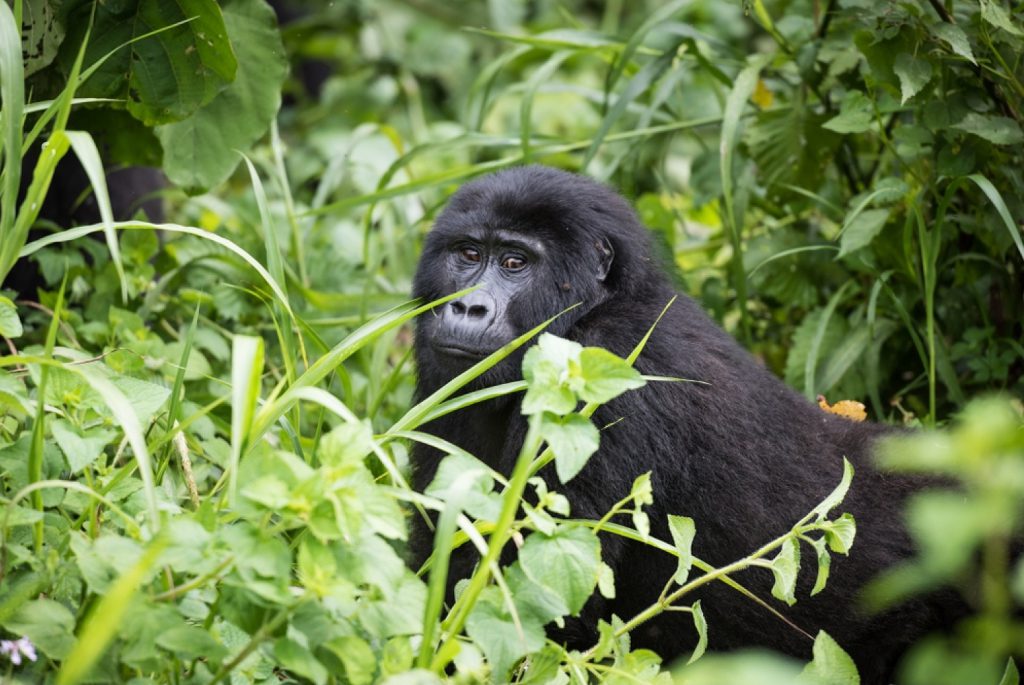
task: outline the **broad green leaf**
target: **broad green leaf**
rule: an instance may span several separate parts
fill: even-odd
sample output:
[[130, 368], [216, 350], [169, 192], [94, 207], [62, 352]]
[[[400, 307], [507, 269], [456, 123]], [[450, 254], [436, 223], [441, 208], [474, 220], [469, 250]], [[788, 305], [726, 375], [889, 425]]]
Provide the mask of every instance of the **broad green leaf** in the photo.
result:
[[976, 64], [976, 62], [968, 37], [960, 27], [956, 25], [943, 22], [938, 22], [931, 26], [933, 32], [941, 39], [949, 44], [954, 53], [968, 59], [971, 63]]
[[562, 417], [545, 414], [542, 419], [541, 428], [541, 436], [548, 443], [554, 455], [556, 472], [561, 482], [566, 483], [579, 473], [599, 446], [599, 431], [591, 420], [579, 414], [573, 413]]
[[952, 128], [964, 131], [997, 145], [1017, 145], [1024, 142], [1024, 133], [1017, 122], [1007, 117], [992, 115], [986, 115], [970, 112], [958, 123], [954, 124]]
[[583, 349], [580, 344], [545, 333], [540, 336], [537, 345], [528, 350], [524, 356], [523, 367], [523, 375], [528, 384], [528, 388], [522, 404], [522, 412], [528, 415], [547, 411], [559, 415], [567, 414], [576, 408], [577, 400], [571, 385], [572, 370], [578, 369], [578, 361]]
[[165, 542], [160, 538], [156, 538], [150, 542], [142, 556], [134, 565], [126, 569], [111, 586], [108, 592], [92, 605], [82, 622], [78, 640], [62, 664], [56, 678], [57, 685], [68, 685], [79, 682], [89, 673], [93, 666], [103, 655], [110, 642], [114, 637], [119, 625], [131, 606], [141, 583], [146, 579], [158, 560]]
[[579, 394], [583, 401], [603, 404], [629, 390], [642, 387], [645, 383], [640, 373], [623, 359], [602, 348], [589, 347], [583, 349], [580, 355], [580, 372], [584, 382]]
[[614, 599], [616, 595], [615, 581], [614, 572], [611, 567], [601, 561], [598, 570], [598, 589], [602, 597], [609, 599]]
[[290, 671], [318, 685], [325, 685], [328, 679], [329, 674], [327, 670], [307, 647], [288, 637], [281, 637], [274, 642], [273, 649], [274, 655], [286, 671]]
[[494, 482], [491, 470], [477, 458], [465, 453], [454, 453], [444, 458], [439, 465], [433, 480], [426, 489], [425, 494], [447, 501], [452, 501], [453, 489], [456, 480], [468, 473], [476, 474], [475, 480], [471, 487], [463, 489], [460, 495], [460, 505], [464, 510], [475, 518], [487, 521], [496, 521], [501, 511], [501, 495], [493, 490]]
[[0, 295], [0, 336], [8, 338], [16, 338], [22, 335], [23, 331], [22, 325], [18, 315], [16, 306], [13, 301], [6, 297]]
[[851, 133], [858, 133], [870, 130], [874, 121], [874, 110], [871, 100], [862, 92], [855, 90], [850, 90], [845, 96], [841, 104], [839, 114], [821, 125], [825, 128], [842, 134]]
[[159, 127], [156, 131], [164, 150], [164, 169], [170, 179], [179, 186], [193, 189], [208, 188], [227, 178], [241, 159], [236, 151], [246, 151], [266, 132], [279, 107], [281, 87], [287, 72], [287, 62], [273, 11], [264, 0], [232, 0], [223, 3], [224, 22], [238, 61], [238, 69], [234, 80], [203, 107], [185, 120]]
[[854, 471], [853, 465], [844, 456], [843, 461], [843, 473], [840, 482], [832, 492], [819, 504], [812, 510], [812, 514], [820, 519], [823, 518], [843, 500], [847, 493], [852, 482]]
[[368, 419], [356, 422], [347, 421], [334, 428], [321, 439], [318, 453], [323, 464], [332, 467], [362, 466], [364, 458], [373, 450], [373, 433]]
[[61, 660], [67, 656], [75, 643], [74, 629], [75, 625], [75, 617], [64, 605], [48, 598], [42, 598], [26, 602], [11, 616], [3, 621], [3, 626], [10, 634], [28, 637], [38, 650], [52, 659]]
[[996, 0], [980, 0], [982, 19], [991, 25], [1015, 36], [1024, 37], [1024, 30], [1015, 24], [1009, 12]]
[[799, 542], [789, 537], [783, 544], [776, 557], [772, 559], [770, 568], [774, 576], [775, 581], [771, 591], [773, 596], [792, 606], [796, 601], [795, 593], [797, 576], [800, 566], [800, 553]]
[[888, 219], [890, 213], [888, 209], [869, 209], [859, 213], [845, 225], [840, 242], [841, 248], [836, 258], [840, 258], [858, 249], [868, 246], [884, 227]]
[[824, 530], [830, 549], [838, 553], [844, 554], [848, 554], [854, 541], [856, 533], [856, 524], [852, 514], [845, 513], [837, 519], [823, 524], [822, 529]]
[[932, 77], [932, 64], [926, 60], [916, 57], [908, 53], [901, 53], [895, 57], [894, 70], [899, 79], [901, 88], [901, 104], [905, 103], [924, 88]]
[[562, 527], [552, 536], [535, 533], [529, 536], [519, 553], [519, 561], [527, 576], [541, 585], [555, 592], [566, 604], [573, 615], [578, 614], [596, 586], [600, 559], [600, 544], [595, 534], [586, 527]]
[[519, 659], [542, 648], [546, 642], [542, 623], [523, 618], [518, 625], [506, 608], [501, 594], [495, 587], [489, 587], [483, 591], [468, 617], [466, 624], [466, 632], [483, 651], [492, 666], [494, 682], [510, 682], [508, 676], [511, 669]]
[[182, 624], [161, 633], [156, 638], [157, 644], [182, 659], [191, 660], [202, 658], [207, 659], [214, 663], [220, 662], [227, 654], [227, 650], [225, 646], [215, 640], [209, 632], [198, 626], [186, 624]]
[[[180, 0], [170, 3], [159, 0], [141, 0], [137, 3], [104, 3], [97, 8], [84, 63], [91, 64], [110, 52], [109, 57], [78, 91], [83, 95], [124, 99], [131, 114], [148, 126], [184, 119], [212, 100], [225, 85], [234, 79], [239, 65], [228, 39], [224, 18], [215, 0]], [[90, 7], [84, 7], [72, 13], [68, 36], [61, 48], [61, 61], [68, 62], [77, 50], [89, 21]]]
[[91, 464], [102, 454], [104, 448], [118, 435], [114, 432], [99, 426], [83, 430], [63, 419], [56, 419], [50, 423], [51, 431], [56, 442], [64, 454], [73, 473], [78, 473]]
[[157, 412], [163, 408], [170, 394], [170, 390], [165, 386], [128, 376], [118, 376], [111, 379], [111, 384], [120, 391], [130, 403], [141, 424], [145, 425], [149, 423]]
[[57, 18], [56, 5], [49, 0], [27, 0], [21, 4], [23, 8], [22, 27], [22, 47], [24, 51], [25, 77], [29, 76], [48, 66], [56, 58], [59, 47], [65, 36], [64, 22]]
[[353, 635], [348, 635], [335, 638], [326, 642], [322, 646], [333, 653], [341, 661], [344, 671], [345, 680], [352, 685], [370, 685], [373, 681], [377, 671], [377, 657], [368, 643], [360, 637]]
[[800, 675], [799, 681], [800, 685], [860, 685], [860, 678], [855, 664], [846, 652], [824, 631], [819, 631], [815, 638], [813, 649], [813, 658]]
[[689, 664], [694, 662], [700, 658], [705, 652], [708, 644], [708, 625], [701, 606], [701, 601], [699, 599], [691, 606], [690, 610], [693, 617], [694, 625], [698, 634], [698, 642], [693, 652], [687, 662]]
[[696, 533], [694, 520], [688, 517], [669, 515], [668, 522], [673, 544], [679, 556], [677, 569], [673, 579], [677, 584], [681, 585], [685, 583], [693, 562], [692, 551], [692, 543]]

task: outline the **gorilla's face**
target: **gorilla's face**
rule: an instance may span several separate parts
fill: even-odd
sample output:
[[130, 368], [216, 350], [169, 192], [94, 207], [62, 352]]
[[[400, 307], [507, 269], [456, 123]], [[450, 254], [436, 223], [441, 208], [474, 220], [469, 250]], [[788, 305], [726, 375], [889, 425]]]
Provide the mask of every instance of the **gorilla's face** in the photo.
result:
[[[417, 331], [417, 357], [421, 375], [443, 382], [542, 322], [575, 305], [580, 305], [559, 317], [547, 330], [564, 336], [573, 323], [608, 297], [607, 277], [615, 255], [610, 239], [600, 229], [601, 216], [585, 198], [574, 194], [565, 184], [576, 176], [548, 169], [528, 173], [514, 169], [467, 184], [454, 196], [428, 236], [415, 278], [414, 295], [429, 301], [477, 285], [473, 292], [440, 306], [419, 319]], [[486, 375], [483, 382], [492, 383], [517, 378], [521, 354], [512, 355]]]

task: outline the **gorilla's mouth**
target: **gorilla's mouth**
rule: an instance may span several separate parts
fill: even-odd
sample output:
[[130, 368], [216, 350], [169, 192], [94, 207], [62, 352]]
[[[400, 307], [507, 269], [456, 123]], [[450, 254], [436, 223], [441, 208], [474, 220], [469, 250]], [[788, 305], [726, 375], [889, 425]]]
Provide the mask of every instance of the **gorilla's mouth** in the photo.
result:
[[437, 343], [433, 346], [437, 352], [444, 355], [457, 358], [477, 361], [487, 356], [493, 350], [487, 350], [469, 346], [461, 343], [446, 342], [442, 343]]

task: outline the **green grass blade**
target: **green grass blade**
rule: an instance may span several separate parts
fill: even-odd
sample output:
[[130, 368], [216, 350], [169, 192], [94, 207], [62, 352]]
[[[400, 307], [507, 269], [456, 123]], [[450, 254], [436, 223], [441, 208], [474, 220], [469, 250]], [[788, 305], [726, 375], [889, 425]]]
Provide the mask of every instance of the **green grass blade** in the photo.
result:
[[[292, 313], [287, 296], [282, 288], [261, 263], [250, 254], [233, 242], [217, 234], [199, 228], [166, 223], [162, 224], [134, 221], [114, 222], [111, 226], [116, 230], [156, 230], [190, 235], [213, 242], [235, 254], [258, 273], [292, 318]], [[48, 245], [72, 241], [84, 236], [103, 230], [103, 224], [90, 224], [52, 234], [24, 245], [17, 254], [18, 258], [30, 255]]]
[[249, 429], [252, 424], [257, 404], [260, 398], [262, 376], [264, 365], [264, 343], [262, 338], [251, 336], [237, 335], [233, 337], [232, 354], [232, 382], [231, 454], [228, 496], [229, 501], [233, 507], [237, 491], [237, 475], [241, 457], [250, 441]]
[[999, 214], [1023, 260], [1024, 258], [1024, 241], [1021, 236], [1020, 230], [1014, 221], [1000, 193], [995, 187], [985, 176], [978, 174], [973, 174], [967, 177], [977, 185], [988, 198]]
[[822, 345], [829, 323], [836, 309], [849, 289], [854, 286], [854, 281], [847, 281], [830, 299], [823, 312], [812, 339], [805, 363], [805, 378], [804, 393], [807, 398], [811, 400], [815, 399], [815, 376]]
[[91, 608], [83, 622], [76, 642], [70, 653], [63, 662], [56, 678], [57, 685], [75, 685], [88, 676], [91, 669], [101, 657], [121, 626], [121, 622], [140, 586], [146, 579], [157, 562], [165, 545], [163, 538], [158, 538], [150, 542], [136, 564], [122, 573], [103, 596]]
[[[21, 51], [21, 42], [19, 26], [7, 3], [0, 3], [0, 72], [0, 129], [0, 151], [3, 155], [3, 186], [0, 190], [0, 244], [6, 245], [12, 239], [16, 204], [20, 186], [23, 114], [24, 104], [24, 75]], [[0, 281], [6, 275], [6, 271], [0, 271]]]
[[106, 183], [106, 178], [99, 152], [91, 135], [82, 131], [65, 131], [66, 135], [74, 152], [86, 173], [98, 206], [107, 244], [121, 287], [122, 301], [127, 303], [128, 297], [127, 281], [121, 256], [117, 235], [113, 227], [114, 219], [110, 198]]

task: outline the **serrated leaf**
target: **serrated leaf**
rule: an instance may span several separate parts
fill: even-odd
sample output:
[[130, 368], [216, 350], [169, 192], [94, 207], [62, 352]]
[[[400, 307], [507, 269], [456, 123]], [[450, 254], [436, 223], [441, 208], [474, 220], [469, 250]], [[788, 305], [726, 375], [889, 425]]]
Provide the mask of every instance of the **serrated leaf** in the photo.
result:
[[856, 525], [854, 517], [850, 513], [845, 513], [834, 521], [830, 521], [823, 525], [822, 528], [826, 535], [830, 549], [838, 553], [847, 554], [852, 546], [856, 535]]
[[800, 566], [800, 554], [799, 543], [790, 537], [783, 544], [776, 557], [772, 559], [770, 567], [775, 579], [771, 592], [773, 596], [792, 606], [796, 601], [795, 592], [797, 576]]
[[600, 560], [600, 544], [595, 534], [587, 528], [562, 526], [550, 537], [536, 532], [529, 536], [519, 553], [519, 561], [526, 575], [532, 580], [556, 593], [565, 602], [572, 615], [578, 614], [596, 586]]
[[91, 464], [102, 454], [104, 447], [110, 443], [116, 436], [116, 432], [99, 427], [95, 427], [85, 430], [80, 429], [64, 419], [55, 419], [50, 425], [53, 437], [64, 454], [73, 473], [78, 473]]
[[855, 664], [848, 654], [824, 631], [819, 631], [815, 638], [813, 649], [813, 659], [805, 668], [800, 675], [799, 681], [800, 685], [860, 685], [860, 677]]
[[823, 518], [843, 500], [847, 493], [852, 482], [854, 474], [854, 467], [844, 456], [843, 461], [843, 473], [840, 482], [826, 498], [811, 511], [816, 517]]
[[230, 175], [240, 160], [238, 152], [248, 150], [268, 129], [279, 108], [281, 87], [287, 72], [287, 62], [273, 10], [262, 0], [232, 0], [223, 4], [223, 18], [232, 47], [238, 59], [238, 68], [234, 80], [205, 105], [185, 120], [159, 127], [155, 130], [164, 151], [164, 170], [174, 183], [187, 189], [205, 189], [219, 183]]
[[932, 65], [926, 60], [919, 58], [907, 53], [901, 53], [895, 57], [894, 66], [894, 71], [899, 79], [901, 88], [901, 104], [905, 103], [924, 88], [932, 77]]
[[640, 373], [623, 359], [602, 348], [587, 347], [580, 354], [580, 369], [584, 383], [578, 394], [585, 402], [604, 403], [629, 390], [642, 387], [645, 383]]
[[840, 243], [840, 251], [836, 258], [840, 258], [858, 249], [868, 246], [884, 227], [888, 219], [890, 213], [888, 209], [869, 209], [859, 213], [844, 227]]
[[953, 125], [952, 128], [964, 131], [997, 145], [1014, 145], [1024, 142], [1024, 133], [1017, 122], [1007, 117], [980, 114], [975, 112], [969, 112], [961, 121]]
[[1015, 36], [1024, 37], [1024, 30], [1014, 24], [1013, 20], [1005, 8], [997, 2], [993, 0], [980, 0], [981, 11], [981, 15], [984, 21], [995, 27], [1003, 30]]
[[554, 455], [556, 472], [561, 482], [566, 483], [578, 474], [599, 447], [599, 431], [591, 420], [579, 414], [573, 413], [560, 418], [546, 413], [543, 417], [540, 431], [542, 437], [551, 448]]
[[708, 643], [707, 628], [708, 630], [707, 622], [702, 609], [700, 599], [691, 606], [691, 613], [693, 617], [695, 627], [698, 633], [698, 642], [693, 652], [687, 662], [689, 664], [697, 660], [705, 653]]
[[932, 25], [932, 29], [935, 35], [947, 43], [954, 53], [968, 59], [971, 63], [976, 64], [976, 62], [968, 37], [960, 27], [954, 24], [950, 24], [943, 22]]
[[16, 338], [22, 335], [23, 329], [20, 319], [18, 315], [16, 306], [13, 301], [6, 297], [0, 295], [0, 336], [8, 338]]
[[677, 569], [672, 580], [681, 585], [685, 583], [692, 565], [692, 543], [696, 533], [694, 520], [688, 517], [669, 515], [668, 520], [669, 528], [674, 547], [679, 554]]
[[845, 95], [840, 107], [840, 113], [821, 125], [825, 128], [842, 134], [863, 132], [871, 129], [874, 122], [874, 112], [871, 100], [863, 92], [852, 90]]
[[470, 454], [454, 453], [444, 458], [438, 466], [434, 479], [426, 489], [425, 494], [447, 501], [451, 501], [454, 485], [457, 479], [469, 473], [476, 474], [475, 480], [470, 487], [462, 490], [460, 505], [473, 517], [488, 521], [496, 521], [500, 513], [501, 503], [501, 496], [493, 490], [494, 481], [489, 468]]
[[470, 637], [483, 651], [492, 667], [494, 680], [498, 682], [508, 682], [507, 674], [519, 659], [542, 648], [545, 643], [545, 636], [542, 625], [533, 620], [525, 619], [517, 624], [504, 605], [500, 592], [496, 588], [490, 587], [484, 591], [470, 613], [466, 623], [466, 632]]

